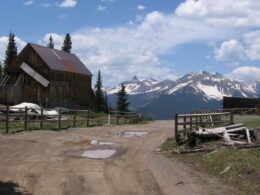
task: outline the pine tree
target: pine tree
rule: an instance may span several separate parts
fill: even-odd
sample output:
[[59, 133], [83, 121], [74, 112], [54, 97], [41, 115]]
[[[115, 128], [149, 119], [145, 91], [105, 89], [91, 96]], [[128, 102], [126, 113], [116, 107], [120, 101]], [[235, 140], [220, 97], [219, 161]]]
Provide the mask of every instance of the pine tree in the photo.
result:
[[3, 74], [3, 65], [1, 61], [0, 64], [0, 83], [1, 83], [4, 75]]
[[127, 95], [124, 84], [122, 82], [121, 87], [122, 88], [118, 91], [117, 96], [117, 110], [120, 111], [125, 112], [129, 111], [128, 108], [129, 104]]
[[62, 48], [62, 51], [69, 53], [70, 53], [72, 48], [72, 44], [71, 37], [69, 33], [67, 33], [64, 40]]
[[104, 95], [102, 89], [102, 84], [101, 73], [99, 69], [98, 73], [97, 82], [96, 80], [95, 88], [95, 92], [97, 104], [97, 110], [98, 112], [103, 111], [104, 111]]
[[15, 40], [15, 36], [14, 33], [9, 33], [9, 38], [7, 47], [5, 55], [4, 66], [4, 73], [6, 74], [8, 70], [8, 67], [13, 63], [17, 56], [17, 48]]
[[54, 44], [53, 40], [52, 35], [50, 35], [48, 45], [47, 43], [47, 47], [48, 47], [52, 49], [54, 49]]

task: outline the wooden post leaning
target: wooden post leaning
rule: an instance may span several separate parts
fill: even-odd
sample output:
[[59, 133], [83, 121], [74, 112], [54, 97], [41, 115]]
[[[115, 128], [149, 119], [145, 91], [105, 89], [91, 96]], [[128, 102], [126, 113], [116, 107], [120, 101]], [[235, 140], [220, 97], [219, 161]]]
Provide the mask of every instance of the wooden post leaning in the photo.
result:
[[6, 133], [9, 133], [9, 105], [7, 105], [6, 108]]

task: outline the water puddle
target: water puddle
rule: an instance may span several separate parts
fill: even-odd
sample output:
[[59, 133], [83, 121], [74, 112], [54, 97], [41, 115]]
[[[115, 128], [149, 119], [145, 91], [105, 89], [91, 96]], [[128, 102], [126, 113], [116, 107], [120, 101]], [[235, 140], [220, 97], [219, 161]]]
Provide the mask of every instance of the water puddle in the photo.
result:
[[116, 143], [105, 141], [101, 141], [100, 140], [99, 145], [112, 145]]
[[109, 158], [115, 154], [116, 152], [116, 150], [110, 149], [105, 149], [103, 150], [89, 150], [85, 151], [82, 155], [82, 157], [85, 157], [95, 159], [104, 159]]
[[90, 143], [93, 145], [111, 145], [116, 144], [114, 142], [104, 141], [92, 140]]
[[127, 132], [123, 132], [122, 136], [125, 137], [140, 137], [148, 134], [148, 132], [134, 131], [125, 131]]

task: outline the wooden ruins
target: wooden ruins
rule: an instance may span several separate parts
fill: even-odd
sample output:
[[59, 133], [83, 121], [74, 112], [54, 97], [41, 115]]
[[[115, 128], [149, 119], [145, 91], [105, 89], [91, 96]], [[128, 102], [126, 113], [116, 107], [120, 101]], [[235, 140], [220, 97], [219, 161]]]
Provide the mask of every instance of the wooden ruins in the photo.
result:
[[221, 140], [221, 146], [230, 146], [240, 148], [260, 147], [260, 131], [255, 129], [249, 129], [245, 127], [242, 123], [234, 124], [233, 109], [229, 112], [223, 112], [223, 111], [207, 113], [187, 114], [175, 114], [175, 137], [177, 145], [185, 145], [190, 147], [188, 148], [195, 148], [190, 150], [191, 149], [181, 151], [181, 153], [192, 153], [209, 152], [213, 150], [213, 147], [209, 147], [197, 148], [199, 143], [209, 143], [212, 141]]

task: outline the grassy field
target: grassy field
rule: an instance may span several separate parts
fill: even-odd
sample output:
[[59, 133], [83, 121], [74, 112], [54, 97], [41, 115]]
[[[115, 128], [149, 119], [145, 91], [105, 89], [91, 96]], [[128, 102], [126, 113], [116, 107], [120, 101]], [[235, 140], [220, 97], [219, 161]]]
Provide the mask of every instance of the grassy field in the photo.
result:
[[[186, 163], [190, 166], [197, 170], [202, 171], [215, 176], [220, 177], [223, 182], [228, 183], [237, 187], [242, 193], [247, 194], [260, 194], [260, 149], [248, 149], [237, 150], [230, 148], [222, 148], [217, 150], [212, 153], [201, 155], [182, 155], [174, 154], [173, 156]], [[242, 122], [246, 127], [251, 128], [260, 128], [260, 116], [236, 115], [234, 119], [236, 123]], [[174, 138], [168, 138], [161, 146], [161, 151], [172, 151], [177, 147]], [[221, 174], [225, 169], [228, 170], [226, 173]]]
[[260, 128], [260, 116], [254, 115], [235, 115], [234, 118], [234, 122], [237, 123], [242, 123], [248, 128]]

